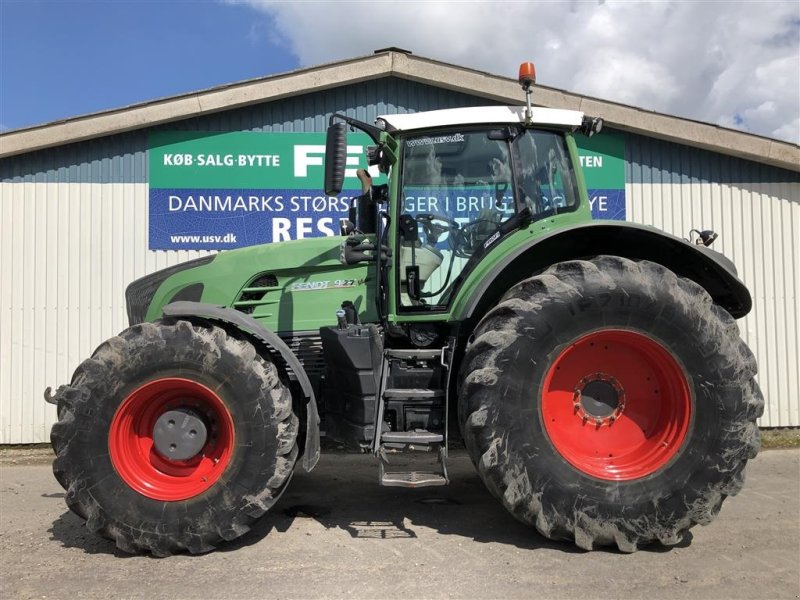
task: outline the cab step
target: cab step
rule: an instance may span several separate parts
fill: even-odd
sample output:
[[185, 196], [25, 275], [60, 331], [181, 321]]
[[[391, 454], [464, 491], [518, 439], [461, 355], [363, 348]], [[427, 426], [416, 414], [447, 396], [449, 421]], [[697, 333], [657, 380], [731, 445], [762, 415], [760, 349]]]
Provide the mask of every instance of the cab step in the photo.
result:
[[443, 348], [435, 348], [433, 349], [385, 349], [385, 356], [388, 358], [395, 358], [407, 360], [411, 360], [415, 359], [420, 360], [428, 360], [440, 358], [442, 356]]
[[409, 472], [384, 472], [381, 466], [381, 476], [380, 485], [390, 487], [402, 487], [411, 488], [437, 486], [443, 486], [448, 484], [448, 479], [442, 475], [437, 473]]
[[381, 434], [381, 439], [384, 444], [390, 443], [394, 444], [425, 445], [438, 444], [443, 442], [443, 434], [426, 431], [419, 430], [415, 431], [401, 431], [403, 432], [388, 431]]
[[379, 458], [379, 483], [383, 486], [412, 488], [434, 486], [443, 486], [449, 484], [449, 479], [446, 467], [444, 447], [438, 444], [438, 468], [433, 469], [429, 458], [419, 459], [406, 452], [389, 453], [386, 448], [382, 448]]
[[410, 388], [406, 389], [400, 388], [394, 388], [390, 389], [385, 389], [383, 396], [385, 398], [441, 398], [445, 396], [444, 390], [439, 390], [420, 388]]

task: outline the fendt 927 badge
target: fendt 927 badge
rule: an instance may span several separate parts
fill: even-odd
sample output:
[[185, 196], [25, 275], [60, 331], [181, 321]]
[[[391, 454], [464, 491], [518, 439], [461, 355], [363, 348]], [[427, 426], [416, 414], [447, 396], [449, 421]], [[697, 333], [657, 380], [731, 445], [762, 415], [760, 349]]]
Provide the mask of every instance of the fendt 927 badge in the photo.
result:
[[707, 247], [717, 234], [702, 230], [693, 243], [632, 222], [593, 221], [573, 134], [598, 134], [603, 121], [574, 111], [531, 107], [532, 63], [519, 69], [527, 105], [460, 109], [383, 116], [373, 126], [339, 114], [331, 115], [326, 147], [325, 192], [334, 198], [343, 187], [348, 128], [361, 130], [373, 139], [366, 162], [388, 176], [388, 184], [376, 185], [366, 170], [359, 171], [363, 194], [355, 199], [339, 236], [275, 243], [219, 253], [165, 269], [132, 282], [125, 293], [130, 327], [102, 344], [48, 400], [58, 405], [58, 420], [52, 430], [55, 476], [66, 490], [66, 503], [92, 530], [113, 540], [125, 552], [202, 553], [244, 534], [279, 499], [296, 467], [311, 470], [319, 459], [321, 435], [376, 459], [377, 484], [410, 488], [448, 485], [448, 448], [462, 440], [483, 482], [509, 512], [547, 538], [571, 541], [584, 550], [612, 544], [627, 553], [649, 543], [676, 545], [693, 525], [710, 523], [726, 497], [741, 490], [745, 465], [760, 448], [756, 420], [764, 410], [753, 355], [740, 338], [736, 320], [751, 310], [751, 297], [730, 261]]

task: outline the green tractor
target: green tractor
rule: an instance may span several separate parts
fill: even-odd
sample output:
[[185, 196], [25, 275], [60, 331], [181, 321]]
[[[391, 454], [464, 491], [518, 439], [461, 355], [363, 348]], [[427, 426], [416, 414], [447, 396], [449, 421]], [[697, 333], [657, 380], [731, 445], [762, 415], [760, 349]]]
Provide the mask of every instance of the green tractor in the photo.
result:
[[527, 106], [470, 108], [386, 116], [371, 125], [333, 114], [326, 147], [325, 192], [333, 197], [343, 189], [348, 128], [365, 131], [375, 143], [367, 152], [368, 164], [389, 178], [379, 186], [365, 169], [358, 172], [363, 189], [340, 228], [343, 235], [249, 247], [208, 256], [151, 274], [132, 283], [126, 293], [130, 327], [102, 344], [48, 400], [58, 406], [58, 420], [52, 430], [55, 476], [66, 491], [66, 503], [92, 530], [115, 541], [120, 550], [165, 556], [182, 550], [201, 554], [242, 535], [276, 503], [298, 466], [311, 471], [320, 456], [320, 436], [376, 458], [379, 485], [406, 487], [447, 485], [448, 449], [462, 440], [484, 483], [510, 513], [548, 538], [572, 541], [583, 550], [611, 544], [626, 553], [653, 542], [674, 546], [693, 525], [710, 523], [726, 497], [740, 491], [745, 463], [759, 451], [757, 420], [764, 410], [753, 355], [740, 338], [736, 320], [750, 312], [751, 298], [731, 262], [706, 247], [717, 234], [705, 231], [695, 244], [633, 223], [593, 221], [573, 135], [598, 133], [603, 123], [579, 112], [530, 107], [531, 70], [523, 68], [519, 79], [527, 93]]

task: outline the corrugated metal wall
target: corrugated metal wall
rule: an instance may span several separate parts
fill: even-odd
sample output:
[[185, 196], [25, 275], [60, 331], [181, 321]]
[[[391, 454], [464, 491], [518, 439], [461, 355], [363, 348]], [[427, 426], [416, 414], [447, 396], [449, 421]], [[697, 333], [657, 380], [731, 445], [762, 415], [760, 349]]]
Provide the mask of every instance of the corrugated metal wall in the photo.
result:
[[[42, 401], [43, 388], [68, 382], [73, 369], [102, 341], [126, 327], [123, 290], [128, 282], [149, 272], [198, 256], [203, 253], [151, 251], [147, 250], [147, 131], [139, 131], [0, 160], [0, 251], [4, 260], [0, 282], [0, 443], [47, 442], [56, 410]], [[769, 402], [763, 425], [799, 425], [798, 410], [798, 284], [800, 216], [797, 175], [645, 138], [628, 135], [628, 214], [631, 220], [650, 223], [680, 235], [697, 225], [717, 229], [722, 235], [716, 246], [735, 259], [755, 297], [757, 310], [741, 324], [762, 365], [761, 381]], [[486, 104], [484, 100], [391, 77], [356, 85], [178, 122], [160, 127], [167, 130], [230, 131], [324, 131], [328, 114], [336, 110], [369, 122], [378, 114]]]
[[0, 252], [4, 263], [0, 302], [0, 443], [44, 442], [49, 440], [49, 428], [55, 418], [55, 408], [42, 402], [44, 387], [68, 382], [73, 369], [102, 341], [125, 327], [124, 288], [132, 279], [199, 254], [187, 252], [147, 252], [147, 184], [39, 183], [0, 183]]
[[739, 323], [742, 335], [757, 357], [760, 371], [758, 379], [766, 400], [766, 409], [760, 424], [764, 426], [800, 426], [800, 174], [756, 163], [640, 136], [628, 135], [626, 141], [626, 205], [628, 220], [655, 226], [678, 236], [687, 237], [690, 229], [713, 229], [721, 235], [712, 247], [736, 262], [740, 276], [753, 295], [753, 311]]

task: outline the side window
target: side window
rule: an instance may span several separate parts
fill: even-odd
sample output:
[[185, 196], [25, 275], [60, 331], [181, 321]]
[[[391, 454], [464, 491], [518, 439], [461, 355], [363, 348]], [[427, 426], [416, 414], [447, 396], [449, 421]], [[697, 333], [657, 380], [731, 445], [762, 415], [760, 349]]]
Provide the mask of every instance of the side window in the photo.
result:
[[563, 136], [554, 133], [539, 131], [529, 131], [515, 140], [516, 147], [520, 158], [520, 192], [522, 201], [530, 208], [534, 220], [554, 214], [561, 210], [576, 207], [578, 197], [574, 171], [565, 146]]

